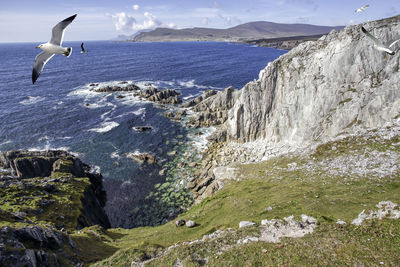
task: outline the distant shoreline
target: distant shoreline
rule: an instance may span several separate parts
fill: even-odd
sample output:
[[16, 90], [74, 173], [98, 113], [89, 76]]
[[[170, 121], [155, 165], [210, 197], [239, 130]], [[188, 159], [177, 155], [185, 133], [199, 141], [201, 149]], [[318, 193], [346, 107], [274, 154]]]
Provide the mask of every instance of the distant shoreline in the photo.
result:
[[327, 34], [316, 34], [318, 35], [300, 36], [281, 37], [275, 38], [249, 39], [245, 40], [203, 40], [199, 39], [195, 40], [174, 40], [152, 41], [142, 41], [126, 40], [122, 40], [114, 41], [119, 42], [125, 42], [146, 43], [167, 43], [172, 42], [170, 43], [177, 42], [222, 42], [236, 44], [244, 44], [255, 45], [259, 47], [267, 47], [286, 50], [290, 50], [292, 49], [301, 43], [309, 41], [315, 41]]
[[300, 36], [284, 37], [279, 38], [257, 39], [245, 41], [243, 43], [256, 45], [262, 47], [269, 47], [279, 49], [290, 50], [292, 49], [301, 43], [308, 41], [315, 41], [327, 34], [317, 34], [319, 35], [304, 36]]

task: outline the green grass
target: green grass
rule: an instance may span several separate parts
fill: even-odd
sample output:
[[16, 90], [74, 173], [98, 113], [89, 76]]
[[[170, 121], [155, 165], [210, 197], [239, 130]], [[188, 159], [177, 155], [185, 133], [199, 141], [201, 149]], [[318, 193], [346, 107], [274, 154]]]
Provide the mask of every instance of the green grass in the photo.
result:
[[[64, 177], [70, 176], [65, 183], [47, 182], [47, 184], [57, 186], [56, 192], [47, 193], [46, 189], [43, 185], [43, 178], [35, 178], [23, 179], [24, 185], [19, 184], [8, 186], [0, 190], [0, 226], [30, 225], [31, 223], [47, 225], [52, 225], [59, 229], [64, 228], [72, 231], [76, 229], [78, 218], [81, 214], [82, 205], [81, 200], [83, 193], [90, 183], [88, 178], [74, 178], [68, 173], [53, 173], [51, 178]], [[24, 212], [28, 215], [22, 221], [15, 218], [10, 214], [14, 212]], [[48, 201], [49, 205], [40, 205], [44, 201]], [[0, 185], [5, 182], [0, 181]]]
[[[298, 239], [286, 239], [279, 245], [260, 242], [232, 248], [218, 256], [206, 248], [214, 246], [210, 243], [199, 243], [191, 246], [183, 245], [149, 263], [150, 266], [171, 266], [178, 257], [188, 266], [198, 266], [202, 264], [201, 258], [209, 258], [207, 265], [212, 266], [320, 265], [344, 265], [362, 263], [369, 265], [379, 265], [380, 261], [394, 265], [399, 265], [400, 222], [387, 219], [380, 221], [373, 220], [360, 227], [350, 225], [343, 227], [336, 225], [336, 219], [344, 220], [349, 224], [362, 210], [376, 209], [375, 205], [381, 201], [389, 200], [400, 204], [400, 171], [387, 177], [377, 178], [366, 176], [339, 176], [331, 175], [324, 170], [290, 169], [287, 164], [295, 163], [300, 167], [314, 159], [315, 161], [349, 155], [372, 149], [380, 151], [393, 151], [399, 153], [399, 146], [392, 146], [400, 141], [398, 136], [390, 140], [381, 140], [377, 138], [362, 139], [354, 137], [328, 143], [317, 148], [315, 152], [302, 157], [282, 157], [259, 163], [240, 166], [240, 173], [244, 180], [226, 185], [223, 189], [213, 196], [204, 200], [179, 217], [196, 221], [199, 225], [195, 228], [175, 227], [174, 221], [158, 227], [145, 227], [128, 230], [111, 228], [110, 232], [124, 234], [121, 238], [115, 240], [114, 245], [123, 249], [116, 252], [112, 257], [96, 264], [95, 266], [129, 266], [132, 260], [141, 260], [154, 257], [155, 251], [161, 247], [165, 248], [173, 244], [200, 238], [219, 229], [236, 228], [241, 220], [249, 220], [259, 223], [264, 219], [281, 218], [293, 215], [298, 216], [305, 214], [316, 217], [320, 224], [314, 234]], [[193, 256], [196, 250], [200, 259]], [[139, 255], [146, 255], [150, 247], [150, 254], [145, 257]], [[266, 211], [269, 206], [273, 207], [272, 211]], [[234, 241], [239, 237], [230, 236]]]

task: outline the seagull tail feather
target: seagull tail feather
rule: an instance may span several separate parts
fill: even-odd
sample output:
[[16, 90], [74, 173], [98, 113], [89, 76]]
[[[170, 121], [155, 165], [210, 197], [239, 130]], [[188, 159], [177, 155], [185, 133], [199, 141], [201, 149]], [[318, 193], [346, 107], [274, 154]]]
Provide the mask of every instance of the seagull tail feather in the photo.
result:
[[67, 57], [69, 57], [72, 52], [72, 47], [67, 47], [66, 49], [68, 50], [64, 52], [63, 55]]

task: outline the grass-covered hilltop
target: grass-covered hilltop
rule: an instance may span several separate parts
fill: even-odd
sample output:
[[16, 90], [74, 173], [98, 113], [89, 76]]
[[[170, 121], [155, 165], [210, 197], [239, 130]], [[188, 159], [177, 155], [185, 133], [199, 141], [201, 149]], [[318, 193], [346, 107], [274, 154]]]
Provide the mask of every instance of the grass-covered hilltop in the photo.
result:
[[[230, 87], [221, 92], [207, 91], [201, 96], [176, 108], [175, 114], [169, 113], [168, 117], [181, 121], [189, 127], [215, 127], [208, 146], [199, 161], [179, 167], [191, 169], [192, 178], [187, 182], [185, 192], [190, 192], [191, 199], [181, 198], [194, 204], [175, 219], [161, 225], [129, 229], [111, 228], [103, 209], [106, 201], [101, 175], [92, 173], [87, 165], [74, 156], [62, 151], [29, 152], [25, 151], [3, 152], [0, 156], [0, 266], [7, 266], [400, 266], [400, 53], [388, 55], [373, 48], [370, 40], [361, 30], [361, 24], [327, 34], [316, 41], [302, 43], [261, 70], [258, 80], [250, 82], [239, 91]], [[400, 15], [382, 20], [364, 23], [364, 27], [385, 44], [400, 38]], [[163, 196], [176, 196], [181, 187], [168, 187]], [[177, 225], [177, 220], [184, 220], [191, 227]], [[162, 186], [161, 182], [154, 190], [155, 195]]]

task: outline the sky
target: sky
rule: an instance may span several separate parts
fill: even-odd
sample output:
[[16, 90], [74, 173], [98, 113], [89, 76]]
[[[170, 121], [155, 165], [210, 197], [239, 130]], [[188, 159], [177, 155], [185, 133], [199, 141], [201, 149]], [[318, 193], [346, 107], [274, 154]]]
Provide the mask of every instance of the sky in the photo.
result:
[[[349, 0], [247, 0], [243, 1], [235, 0], [112, 0], [70, 0], [66, 1], [52, 0], [0, 0], [0, 42], [44, 42], [50, 40], [51, 28], [60, 21], [74, 14], [79, 14], [68, 28], [64, 36], [64, 41], [108, 40], [122, 34], [131, 35], [142, 30], [149, 30], [159, 27], [168, 27], [177, 29], [194, 27], [227, 28], [243, 23], [254, 21], [268, 21], [280, 23], [302, 23], [331, 26], [358, 24], [365, 21], [379, 19], [396, 15], [400, 13], [399, 0], [371, 0], [367, 1]], [[370, 6], [363, 12], [355, 13], [354, 10], [367, 4]]]

